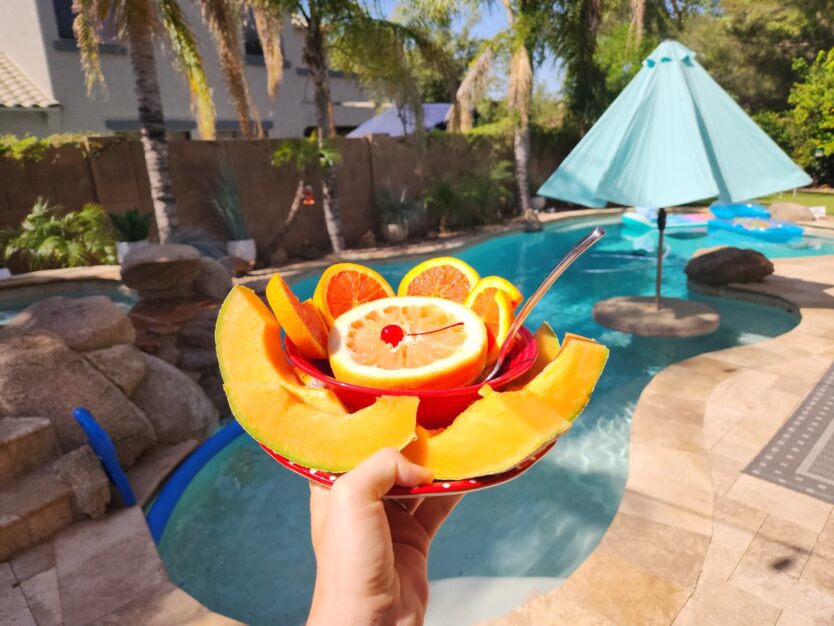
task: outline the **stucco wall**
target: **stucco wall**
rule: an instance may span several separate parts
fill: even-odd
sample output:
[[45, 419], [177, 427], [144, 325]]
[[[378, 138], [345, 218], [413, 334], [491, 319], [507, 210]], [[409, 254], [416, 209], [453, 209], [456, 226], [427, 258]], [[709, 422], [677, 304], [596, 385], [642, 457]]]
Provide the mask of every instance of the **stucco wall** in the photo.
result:
[[[101, 64], [107, 83], [106, 90], [97, 89], [92, 98], [88, 98], [80, 64], [79, 54], [68, 40], [60, 40], [52, 0], [9, 0], [0, 6], [0, 47], [42, 90], [56, 99], [62, 107], [50, 132], [104, 131], [116, 124], [137, 121], [137, 111], [132, 74], [127, 54], [110, 46], [101, 53]], [[284, 48], [289, 67], [285, 67], [284, 78], [276, 100], [270, 100], [266, 92], [266, 71], [263, 66], [247, 65], [246, 74], [253, 99], [263, 120], [272, 124], [270, 136], [299, 136], [304, 129], [315, 124], [311, 84], [301, 62], [302, 41], [299, 32], [291, 27], [288, 19], [284, 29]], [[213, 43], [192, 2], [180, 2], [198, 38], [214, 95], [218, 123], [235, 123], [236, 116], [223, 81]], [[192, 120], [187, 86], [182, 75], [174, 69], [172, 58], [160, 43], [157, 47], [157, 66], [166, 120], [174, 123]], [[367, 100], [355, 81], [347, 78], [331, 77], [336, 125], [355, 126], [372, 116], [372, 109], [341, 106], [341, 102]], [[0, 113], [0, 133], [13, 132], [12, 127], [19, 128], [19, 122], [8, 113]], [[42, 134], [34, 123], [30, 134]], [[194, 129], [191, 137], [198, 137]]]

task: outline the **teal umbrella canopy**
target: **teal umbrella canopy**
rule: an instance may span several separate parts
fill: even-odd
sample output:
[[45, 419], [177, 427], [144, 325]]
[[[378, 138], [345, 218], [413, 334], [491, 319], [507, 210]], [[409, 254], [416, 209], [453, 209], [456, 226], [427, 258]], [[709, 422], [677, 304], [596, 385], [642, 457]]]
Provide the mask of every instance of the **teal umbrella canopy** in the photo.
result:
[[537, 194], [591, 207], [604, 207], [607, 202], [656, 208], [672, 206], [718, 196], [721, 201], [737, 202], [809, 184], [811, 180], [708, 74], [695, 60], [695, 53], [676, 41], [668, 40], [660, 44], [644, 62], [640, 71], [539, 190]]

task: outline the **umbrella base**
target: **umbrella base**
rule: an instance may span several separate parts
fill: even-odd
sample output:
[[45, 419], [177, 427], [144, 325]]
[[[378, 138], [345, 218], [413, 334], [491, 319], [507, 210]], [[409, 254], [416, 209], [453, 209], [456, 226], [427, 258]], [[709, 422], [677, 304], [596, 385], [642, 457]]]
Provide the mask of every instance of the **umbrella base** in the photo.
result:
[[655, 306], [654, 297], [625, 296], [608, 299], [596, 303], [593, 310], [593, 318], [597, 323], [612, 329], [642, 336], [663, 337], [690, 337], [708, 334], [716, 330], [721, 322], [719, 313], [705, 304], [690, 300], [671, 298], [662, 298], [660, 311]]

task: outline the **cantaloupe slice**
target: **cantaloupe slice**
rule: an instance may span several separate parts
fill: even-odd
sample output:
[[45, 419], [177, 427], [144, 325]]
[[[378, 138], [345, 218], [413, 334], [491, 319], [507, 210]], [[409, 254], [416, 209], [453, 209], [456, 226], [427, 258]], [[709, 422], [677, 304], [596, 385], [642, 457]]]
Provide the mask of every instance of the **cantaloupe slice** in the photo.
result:
[[569, 429], [571, 423], [586, 405], [607, 360], [608, 350], [601, 344], [575, 336], [562, 347], [555, 359], [550, 363], [529, 383], [519, 391], [495, 392], [486, 387], [482, 398], [471, 405], [446, 429], [436, 434], [417, 427], [417, 440], [402, 451], [409, 459], [432, 470], [436, 479], [457, 479], [499, 473], [512, 468], [544, 445]]
[[403, 454], [412, 461], [431, 469], [436, 479], [457, 479], [499, 473], [516, 465], [543, 445], [568, 429], [571, 423], [560, 417], [549, 404], [521, 392], [488, 392], [485, 397], [470, 405], [448, 428], [433, 436], [419, 426], [417, 440], [404, 449]]
[[575, 335], [568, 334], [556, 359], [546, 366], [539, 375], [522, 388], [523, 391], [544, 401], [567, 420], [573, 421], [584, 409], [606, 364], [609, 352], [606, 347], [592, 340]]
[[561, 348], [559, 340], [552, 328], [547, 322], [543, 322], [534, 335], [538, 348], [538, 356], [532, 367], [520, 377], [513, 382], [513, 388], [520, 387], [529, 382], [543, 370], [549, 363], [555, 359]]
[[348, 471], [377, 451], [385, 447], [403, 448], [414, 439], [418, 401], [417, 397], [399, 396], [383, 396], [370, 406], [351, 414], [340, 414], [319, 410], [300, 402], [280, 386], [237, 382], [223, 385], [232, 411], [243, 428], [256, 440], [288, 459], [306, 467], [337, 473]]
[[346, 414], [347, 410], [335, 394], [327, 389], [307, 387], [301, 382], [284, 354], [281, 343], [281, 328], [271, 311], [251, 289], [236, 285], [228, 294], [219, 312], [215, 334], [217, 353], [222, 378], [225, 384], [243, 382], [273, 386], [280, 385], [299, 400], [321, 410], [339, 414]]

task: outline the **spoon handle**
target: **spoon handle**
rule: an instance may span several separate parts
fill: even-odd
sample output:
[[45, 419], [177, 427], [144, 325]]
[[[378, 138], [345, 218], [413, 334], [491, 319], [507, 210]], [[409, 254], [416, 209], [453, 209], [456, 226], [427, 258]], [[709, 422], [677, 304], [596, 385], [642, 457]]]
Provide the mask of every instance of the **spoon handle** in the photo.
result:
[[521, 308], [509, 330], [506, 338], [500, 350], [494, 367], [490, 373], [484, 378], [483, 382], [487, 382], [497, 375], [513, 344], [515, 336], [528, 315], [563, 272], [581, 255], [605, 235], [605, 229], [597, 227], [570, 249], [567, 253], [557, 264]]

